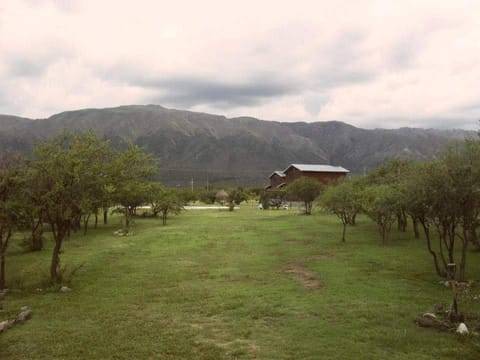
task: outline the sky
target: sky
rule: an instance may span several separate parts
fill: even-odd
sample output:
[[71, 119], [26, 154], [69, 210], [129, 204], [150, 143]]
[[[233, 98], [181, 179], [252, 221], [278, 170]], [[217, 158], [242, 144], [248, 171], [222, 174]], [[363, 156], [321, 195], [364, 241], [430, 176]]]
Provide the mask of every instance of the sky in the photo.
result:
[[0, 0], [0, 113], [36, 118], [43, 118], [62, 111], [93, 107], [98, 108], [132, 104], [157, 104], [165, 107], [220, 114], [230, 117], [251, 116], [266, 120], [307, 122], [336, 120], [367, 128], [425, 127], [479, 129], [480, 114], [480, 1], [442, 0], [353, 0], [237, 1], [87, 0]]

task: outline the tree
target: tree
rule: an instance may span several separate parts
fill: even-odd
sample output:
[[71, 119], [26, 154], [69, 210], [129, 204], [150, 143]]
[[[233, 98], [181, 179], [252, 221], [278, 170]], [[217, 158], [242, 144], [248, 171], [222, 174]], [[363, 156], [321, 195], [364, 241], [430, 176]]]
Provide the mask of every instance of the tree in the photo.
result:
[[362, 195], [362, 208], [367, 215], [377, 224], [382, 240], [382, 244], [386, 244], [388, 240], [392, 224], [393, 224], [400, 205], [399, 201], [400, 199], [400, 194], [396, 189], [388, 185], [379, 185], [377, 186], [369, 186], [364, 189]]
[[216, 191], [214, 190], [203, 190], [199, 193], [198, 197], [200, 201], [206, 204], [214, 204], [216, 197]]
[[109, 186], [112, 182], [114, 174], [112, 174], [112, 164], [114, 153], [112, 149], [107, 141], [102, 141], [91, 131], [73, 137], [69, 153], [69, 157], [75, 162], [74, 171], [74, 175], [77, 180], [77, 190], [80, 196], [79, 209], [76, 220], [79, 225], [81, 217], [83, 220], [84, 233], [87, 232], [89, 220], [92, 213], [95, 217], [95, 227], [97, 226], [99, 209], [104, 207], [109, 200], [110, 195], [108, 191]]
[[227, 200], [229, 211], [233, 211], [236, 204], [237, 205], [238, 205], [242, 202], [247, 200], [248, 196], [243, 190], [239, 188], [240, 189], [233, 189], [228, 192], [226, 200]]
[[5, 288], [5, 275], [6, 253], [12, 234], [18, 223], [19, 209], [20, 205], [19, 200], [22, 189], [20, 183], [21, 177], [23, 172], [21, 159], [16, 155], [1, 152], [0, 157], [0, 291]]
[[113, 201], [119, 205], [124, 215], [126, 232], [129, 232], [131, 216], [135, 215], [137, 207], [148, 202], [151, 189], [148, 181], [152, 178], [156, 171], [156, 160], [150, 155], [145, 153], [143, 149], [134, 145], [130, 145], [126, 151], [117, 155], [113, 163], [112, 196]]
[[[412, 159], [393, 159], [388, 161], [368, 174], [368, 175], [365, 181], [371, 185], [388, 185], [398, 190], [398, 188], [405, 176], [413, 165]], [[405, 232], [407, 225], [407, 215], [403, 206], [401, 204], [397, 209], [396, 217], [399, 231]], [[412, 219], [414, 223], [416, 219]]]
[[439, 210], [438, 205], [441, 205], [442, 197], [438, 197], [438, 191], [443, 192], [439, 187], [443, 186], [445, 172], [439, 161], [434, 161], [429, 163], [418, 164], [411, 168], [400, 187], [401, 201], [404, 205], [407, 213], [420, 224], [423, 230], [428, 251], [432, 257], [435, 270], [438, 276], [443, 277], [447, 277], [447, 271], [445, 258], [443, 252], [443, 240], [441, 236], [438, 237], [438, 251], [434, 244], [434, 240], [432, 236], [432, 228], [435, 221], [437, 211]]
[[185, 201], [180, 193], [173, 189], [169, 189], [165, 188], [159, 184], [153, 184], [151, 188], [151, 194], [150, 201], [153, 213], [155, 217], [160, 213], [162, 214], [162, 224], [166, 225], [169, 214], [177, 214], [181, 212], [184, 208]]
[[313, 205], [313, 201], [319, 196], [324, 186], [316, 180], [311, 178], [305, 177], [300, 177], [300, 178], [291, 183], [287, 188], [287, 194], [292, 196], [301, 201], [303, 201], [305, 208], [305, 214], [310, 216], [312, 209]]
[[[449, 276], [449, 264], [456, 263], [458, 271], [457, 276], [458, 280], [464, 281], [467, 261], [467, 252], [469, 243], [475, 243], [476, 229], [479, 223], [480, 201], [480, 143], [472, 140], [467, 140], [462, 143], [458, 143], [451, 146], [441, 155], [439, 159], [426, 164], [416, 165], [403, 180], [401, 187], [402, 202], [407, 212], [421, 224], [424, 231], [428, 251], [432, 257], [436, 272], [440, 276], [445, 277]], [[436, 233], [437, 242], [431, 233], [433, 228]], [[460, 259], [458, 259], [458, 250], [460, 250]]]
[[356, 216], [360, 209], [361, 203], [361, 193], [358, 184], [350, 179], [347, 179], [334, 186], [329, 186], [320, 198], [320, 203], [324, 208], [337, 216], [341, 221], [343, 225], [342, 238], [342, 242], [345, 242], [346, 229], [348, 224], [353, 224]]
[[32, 211], [30, 218], [40, 217], [44, 221], [50, 225], [55, 244], [53, 249], [50, 270], [51, 282], [60, 283], [62, 279], [59, 270], [61, 248], [64, 240], [69, 237], [71, 231], [80, 228], [80, 220], [82, 216], [86, 219], [84, 225], [86, 229], [89, 215], [97, 210], [100, 205], [111, 178], [109, 172], [112, 159], [112, 153], [107, 143], [99, 140], [93, 133], [75, 134], [64, 132], [49, 143], [42, 144], [35, 149], [33, 158], [29, 165], [27, 175], [27, 183], [33, 185], [29, 195], [35, 205], [25, 211]]
[[46, 143], [37, 147], [34, 152], [34, 158], [29, 167], [29, 174], [31, 181], [36, 184], [41, 206], [41, 210], [46, 222], [50, 225], [55, 244], [53, 249], [50, 270], [51, 281], [54, 283], [60, 283], [62, 279], [59, 271], [60, 261], [59, 257], [63, 241], [67, 238], [77, 215], [80, 211], [81, 195], [79, 188], [79, 177], [75, 168], [76, 162], [70, 155], [70, 151], [74, 135], [67, 133], [63, 133], [50, 143]]

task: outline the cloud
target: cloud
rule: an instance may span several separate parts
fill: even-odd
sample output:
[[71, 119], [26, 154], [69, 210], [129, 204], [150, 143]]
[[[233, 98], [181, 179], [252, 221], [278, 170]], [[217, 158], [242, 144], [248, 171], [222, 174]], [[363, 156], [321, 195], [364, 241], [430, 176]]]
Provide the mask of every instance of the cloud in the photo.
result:
[[146, 102], [157, 102], [171, 106], [177, 106], [190, 107], [205, 104], [215, 106], [219, 108], [226, 108], [242, 106], [254, 106], [268, 99], [287, 95], [296, 91], [295, 84], [283, 82], [267, 77], [261, 77], [251, 80], [236, 80], [224, 81], [193, 76], [163, 77], [149, 76], [148, 71], [140, 72], [121, 65], [122, 70], [120, 76], [118, 70], [111, 70], [103, 71], [103, 78], [113, 81], [127, 84], [130, 86], [148, 89], [152, 94]]
[[232, 117], [247, 115], [277, 121], [312, 121], [339, 120], [366, 127], [435, 126], [469, 127], [480, 115], [477, 96], [480, 73], [480, 31], [476, 14], [480, 11], [480, 3], [468, 2], [409, 1], [401, 2], [368, 0], [331, 2], [327, 1], [300, 0], [293, 6], [271, 0], [234, 2], [210, 0], [195, 2], [184, 0], [170, 2], [142, 0], [130, 1], [3, 0], [0, 9], [0, 34], [9, 34], [0, 38], [0, 85], [5, 90], [0, 105], [0, 112], [33, 117], [45, 117], [55, 112], [85, 107], [99, 107], [154, 102], [167, 106], [222, 114]]
[[193, 78], [174, 78], [166, 80], [153, 81], [143, 84], [150, 88], [156, 89], [160, 94], [156, 96], [157, 100], [164, 103], [190, 107], [201, 104], [210, 104], [218, 107], [225, 108], [259, 104], [266, 99], [278, 97], [286, 95], [294, 91], [294, 89], [285, 84], [277, 83], [270, 81], [253, 81], [237, 83], [231, 83]]
[[313, 116], [317, 116], [325, 105], [327, 104], [329, 100], [327, 97], [319, 95], [308, 95], [304, 97], [304, 104], [305, 110]]

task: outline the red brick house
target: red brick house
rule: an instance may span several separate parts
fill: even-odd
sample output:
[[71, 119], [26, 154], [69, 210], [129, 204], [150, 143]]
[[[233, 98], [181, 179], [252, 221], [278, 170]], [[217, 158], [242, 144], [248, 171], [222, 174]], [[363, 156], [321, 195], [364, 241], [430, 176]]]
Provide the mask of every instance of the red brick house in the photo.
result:
[[292, 164], [282, 171], [276, 171], [270, 175], [270, 184], [266, 189], [278, 189], [291, 183], [302, 176], [315, 179], [324, 184], [335, 182], [344, 177], [349, 173], [349, 170], [339, 166], [308, 164]]

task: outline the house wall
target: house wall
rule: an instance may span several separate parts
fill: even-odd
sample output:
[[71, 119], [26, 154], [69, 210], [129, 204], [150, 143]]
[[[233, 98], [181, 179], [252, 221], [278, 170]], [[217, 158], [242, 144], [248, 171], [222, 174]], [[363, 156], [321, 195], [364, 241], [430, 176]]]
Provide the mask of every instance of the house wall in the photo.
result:
[[285, 182], [285, 177], [282, 177], [277, 174], [273, 174], [270, 178], [270, 185], [272, 189], [274, 189], [279, 185], [284, 182]]
[[315, 179], [324, 184], [328, 184], [337, 181], [346, 176], [346, 173], [326, 172], [303, 172], [291, 166], [285, 173], [286, 174], [285, 181], [288, 184], [303, 176]]

